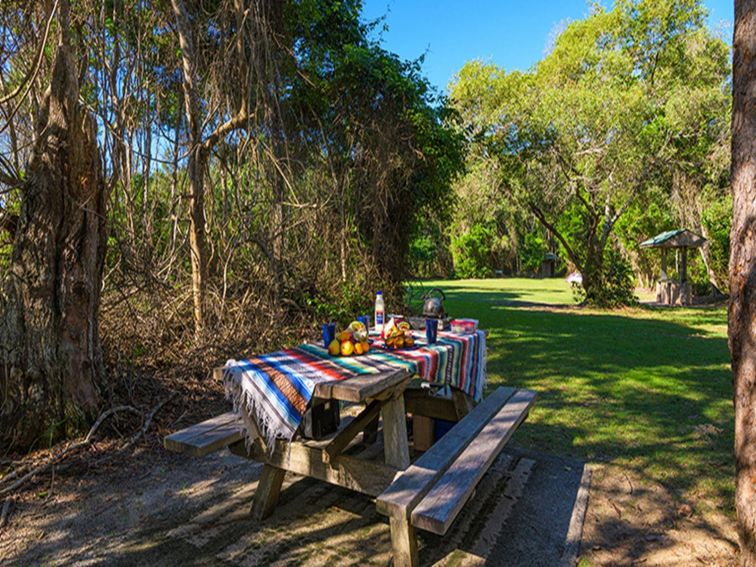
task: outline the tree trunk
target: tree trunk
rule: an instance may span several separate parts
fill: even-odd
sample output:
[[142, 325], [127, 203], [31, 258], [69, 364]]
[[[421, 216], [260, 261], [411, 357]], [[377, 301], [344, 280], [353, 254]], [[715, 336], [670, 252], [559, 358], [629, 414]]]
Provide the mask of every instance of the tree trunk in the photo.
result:
[[179, 42], [181, 49], [184, 99], [189, 135], [190, 149], [187, 166], [187, 170], [190, 186], [189, 213], [190, 226], [189, 239], [192, 273], [192, 291], [194, 310], [195, 333], [199, 335], [203, 332], [205, 324], [205, 292], [207, 276], [207, 258], [205, 237], [204, 176], [206, 153], [202, 145], [201, 123], [196, 60], [189, 19], [183, 0], [172, 0], [171, 2], [176, 19]]
[[60, 3], [59, 21], [62, 36], [54, 62], [51, 82], [37, 124], [37, 139], [28, 168], [8, 278], [4, 283], [0, 320], [0, 392], [0, 446], [26, 448], [42, 439], [46, 442], [79, 428], [85, 419], [95, 414], [100, 401], [100, 389], [104, 382], [104, 372], [98, 331], [98, 314], [106, 240], [106, 196], [94, 120], [79, 103], [79, 89], [75, 62], [68, 40], [68, 1]]
[[722, 286], [712, 266], [710, 247], [710, 241], [709, 234], [702, 222], [700, 222], [699, 225], [701, 235], [706, 239], [703, 245], [698, 249], [703, 263], [706, 270], [712, 293], [712, 295], [722, 295]]
[[735, 416], [736, 500], [742, 566], [756, 566], [756, 57], [756, 0], [736, 0], [733, 63], [732, 161], [731, 168], [731, 185], [733, 196], [733, 219], [731, 233], [730, 275], [730, 297], [728, 331], [732, 361]]

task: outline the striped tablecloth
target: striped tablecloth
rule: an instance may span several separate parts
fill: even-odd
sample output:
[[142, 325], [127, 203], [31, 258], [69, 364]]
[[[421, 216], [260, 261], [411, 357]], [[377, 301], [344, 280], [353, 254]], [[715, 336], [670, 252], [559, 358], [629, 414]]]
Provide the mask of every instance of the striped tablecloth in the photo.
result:
[[[424, 334], [415, 333], [416, 345], [415, 349], [385, 350], [382, 340], [376, 340], [368, 355], [345, 357], [331, 357], [322, 346], [308, 344], [246, 359], [227, 361], [224, 382], [227, 396], [231, 399], [237, 412], [244, 411], [255, 420], [269, 448], [275, 439], [291, 440], [300, 425], [317, 383], [379, 373], [404, 368], [426, 381], [441, 385], [449, 385], [467, 393], [477, 401], [481, 399], [485, 383], [486, 354], [485, 335], [481, 330], [469, 336], [440, 332], [436, 344], [426, 345]], [[252, 440], [256, 433], [248, 431], [248, 439]]]

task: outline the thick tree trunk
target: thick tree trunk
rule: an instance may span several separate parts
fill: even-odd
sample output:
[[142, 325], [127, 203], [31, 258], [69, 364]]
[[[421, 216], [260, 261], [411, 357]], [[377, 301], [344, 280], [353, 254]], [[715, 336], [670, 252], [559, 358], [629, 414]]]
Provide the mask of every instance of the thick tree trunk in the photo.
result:
[[106, 238], [105, 218], [106, 198], [94, 119], [80, 105], [76, 65], [66, 38], [68, 27], [68, 1], [60, 4], [60, 25], [63, 37], [54, 62], [51, 82], [38, 122], [38, 136], [29, 165], [8, 278], [5, 282], [0, 315], [0, 446], [27, 448], [44, 437], [45, 442], [77, 428], [97, 411], [104, 374], [98, 330], [98, 314]]
[[189, 134], [190, 150], [187, 167], [190, 186], [189, 215], [190, 225], [189, 239], [192, 273], [192, 292], [194, 307], [195, 332], [198, 336], [203, 332], [205, 324], [205, 294], [207, 275], [207, 257], [205, 236], [204, 183], [204, 173], [206, 158], [206, 153], [202, 143], [201, 123], [199, 97], [199, 80], [197, 74], [196, 55], [192, 39], [191, 26], [183, 0], [172, 0], [171, 2], [176, 19], [179, 42], [181, 48], [184, 100]]
[[756, 0], [736, 0], [733, 63], [732, 158], [731, 179], [733, 198], [733, 220], [731, 232], [729, 330], [729, 343], [732, 360], [735, 414], [736, 500], [742, 566], [756, 566]]
[[604, 248], [589, 240], [582, 272], [582, 284], [585, 294], [585, 301], [588, 303], [595, 301], [601, 290], [602, 285], [604, 284], [603, 269]]

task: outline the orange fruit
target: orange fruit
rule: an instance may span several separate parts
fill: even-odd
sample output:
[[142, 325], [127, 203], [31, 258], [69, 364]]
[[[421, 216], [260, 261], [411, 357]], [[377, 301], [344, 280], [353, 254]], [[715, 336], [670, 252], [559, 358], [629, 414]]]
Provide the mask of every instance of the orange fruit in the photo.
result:
[[342, 357], [343, 356], [349, 356], [353, 354], [354, 350], [354, 346], [352, 342], [348, 340], [344, 341], [342, 341], [340, 349]]
[[354, 353], [355, 355], [359, 355], [363, 354], [363, 351], [362, 344], [358, 342], [354, 344]]
[[349, 331], [342, 331], [339, 336], [339, 337], [342, 342], [351, 340], [351, 332]]
[[370, 346], [368, 341], [363, 341], [361, 342], [363, 353], [368, 353], [370, 349]]
[[406, 336], [404, 342], [405, 342], [405, 346], [410, 347], [414, 346], [414, 338], [411, 336]]

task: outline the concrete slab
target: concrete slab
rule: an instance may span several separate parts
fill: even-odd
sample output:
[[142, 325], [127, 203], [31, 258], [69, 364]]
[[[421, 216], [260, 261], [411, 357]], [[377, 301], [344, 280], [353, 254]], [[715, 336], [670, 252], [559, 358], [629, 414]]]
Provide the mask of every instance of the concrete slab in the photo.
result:
[[[583, 461], [511, 448], [500, 457], [481, 483], [478, 491], [447, 536], [451, 541], [438, 540], [447, 553], [435, 564], [444, 565], [571, 566], [576, 564], [587, 504], [591, 470]], [[449, 551], [448, 544], [454, 546]]]

